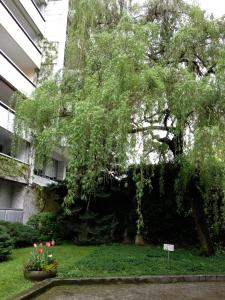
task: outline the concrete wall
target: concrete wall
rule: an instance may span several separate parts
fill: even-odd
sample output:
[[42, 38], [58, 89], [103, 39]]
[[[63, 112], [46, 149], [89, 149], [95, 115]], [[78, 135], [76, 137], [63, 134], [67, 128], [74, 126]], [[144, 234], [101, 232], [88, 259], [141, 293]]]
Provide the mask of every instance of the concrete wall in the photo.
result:
[[11, 208], [11, 204], [13, 191], [12, 186], [13, 186], [12, 182], [3, 180], [0, 180], [0, 208]]
[[36, 193], [34, 188], [30, 187], [26, 187], [26, 192], [24, 196], [24, 200], [23, 207], [24, 211], [23, 216], [23, 223], [26, 223], [30, 217], [34, 214], [38, 213], [39, 210], [38, 209], [36, 203]]
[[38, 209], [36, 205], [36, 196], [35, 189], [32, 188], [25, 185], [14, 182], [12, 182], [5, 180], [0, 180], [0, 210], [9, 208], [14, 209], [23, 209], [23, 223], [27, 222], [30, 216], [38, 212]]
[[23, 205], [24, 199], [26, 195], [26, 185], [11, 181], [7, 180], [4, 180], [0, 179], [0, 208], [8, 208], [23, 209]]

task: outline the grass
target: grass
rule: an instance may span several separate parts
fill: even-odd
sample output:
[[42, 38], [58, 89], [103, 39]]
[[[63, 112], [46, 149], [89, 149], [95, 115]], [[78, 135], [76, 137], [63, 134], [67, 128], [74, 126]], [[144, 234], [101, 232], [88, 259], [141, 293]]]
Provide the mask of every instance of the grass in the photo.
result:
[[[30, 288], [33, 284], [27, 280], [23, 276], [23, 265], [28, 259], [33, 248], [22, 248], [13, 250], [12, 254], [9, 260], [5, 262], [0, 262], [0, 299], [3, 300], [9, 299], [26, 289]], [[68, 269], [70, 265], [75, 263], [76, 261], [89, 254], [94, 250], [94, 248], [88, 247], [77, 247], [73, 245], [69, 244], [64, 245], [56, 246], [53, 252], [56, 257], [60, 265], [60, 270]]]
[[[170, 263], [167, 260], [167, 255], [162, 249], [162, 247], [150, 246], [120, 245], [79, 247], [69, 244], [63, 244], [65, 245], [55, 246], [54, 253], [59, 263], [59, 268], [58, 277], [79, 277], [102, 276], [151, 275], [159, 275], [166, 274], [170, 275], [177, 274], [212, 274], [225, 273], [225, 255], [217, 255], [209, 258], [198, 256], [197, 251], [176, 250], [171, 256]], [[0, 264], [0, 299], [2, 300], [11, 298], [14, 295], [32, 286], [32, 283], [24, 279], [22, 271], [23, 263], [28, 259], [31, 248], [15, 249], [9, 261]]]

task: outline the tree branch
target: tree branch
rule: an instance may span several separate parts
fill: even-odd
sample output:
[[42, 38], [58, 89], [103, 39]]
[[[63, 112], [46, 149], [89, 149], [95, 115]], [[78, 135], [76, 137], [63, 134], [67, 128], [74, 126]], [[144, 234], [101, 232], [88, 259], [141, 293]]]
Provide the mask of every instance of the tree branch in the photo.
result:
[[157, 125], [152, 126], [154, 125], [150, 126], [142, 127], [132, 128], [128, 131], [128, 133], [132, 133], [130, 134], [135, 133], [142, 132], [150, 130], [156, 130], [167, 131], [171, 129], [176, 129], [176, 127], [168, 127]]

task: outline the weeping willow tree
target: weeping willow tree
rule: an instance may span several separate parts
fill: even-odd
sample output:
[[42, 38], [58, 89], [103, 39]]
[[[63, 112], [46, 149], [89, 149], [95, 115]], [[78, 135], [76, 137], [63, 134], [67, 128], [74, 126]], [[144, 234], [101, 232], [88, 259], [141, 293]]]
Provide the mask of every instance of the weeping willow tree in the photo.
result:
[[[17, 98], [15, 133], [32, 130], [32, 134], [38, 162], [50, 157], [55, 146], [65, 147], [69, 157], [67, 181], [68, 195], [65, 200], [65, 207], [69, 207], [77, 197], [88, 200], [102, 180], [102, 174], [116, 170], [124, 171], [130, 163], [139, 161], [141, 166], [149, 163], [172, 160], [178, 167], [177, 195], [181, 200], [188, 183], [192, 179], [193, 193], [201, 193], [204, 197], [204, 203], [197, 202], [190, 194], [190, 204], [203, 251], [208, 254], [212, 254], [213, 250], [205, 218], [205, 203], [210, 200], [211, 190], [224, 189], [225, 175], [225, 99], [224, 95], [225, 85], [225, 20], [207, 16], [198, 6], [190, 6], [179, 0], [151, 0], [140, 6], [126, 0], [72, 0], [71, 4], [65, 68], [63, 76], [57, 76], [52, 80], [45, 80], [30, 98], [21, 97]], [[144, 186], [148, 179], [143, 177], [143, 171], [137, 177], [137, 198], [141, 199]], [[140, 216], [138, 225], [141, 232], [141, 209], [138, 205]], [[208, 187], [201, 190], [201, 186]]]

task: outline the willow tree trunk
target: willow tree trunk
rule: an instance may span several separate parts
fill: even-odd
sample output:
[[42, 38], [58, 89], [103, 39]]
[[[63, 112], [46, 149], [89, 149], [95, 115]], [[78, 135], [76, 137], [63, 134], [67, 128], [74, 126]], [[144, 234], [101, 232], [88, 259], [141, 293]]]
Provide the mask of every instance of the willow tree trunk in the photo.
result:
[[[190, 205], [192, 210], [192, 214], [197, 231], [198, 237], [200, 243], [201, 253], [207, 256], [210, 256], [214, 254], [214, 250], [212, 241], [210, 236], [207, 222], [207, 218], [204, 210], [204, 206], [201, 192], [200, 191], [198, 182], [199, 178], [198, 172], [195, 174], [193, 174], [193, 178], [190, 180], [188, 188], [188, 196]], [[181, 129], [173, 138], [172, 140], [167, 138], [160, 138], [160, 142], [167, 144], [173, 155], [176, 161], [183, 153], [183, 132]], [[177, 172], [179, 173], [181, 165], [180, 167], [179, 163], [177, 167]]]
[[206, 217], [203, 206], [200, 199], [198, 199], [191, 197], [190, 202], [192, 210], [192, 214], [196, 228], [201, 249], [201, 252], [203, 255], [210, 256], [214, 254], [214, 249], [212, 241], [210, 235], [207, 223]]
[[192, 211], [192, 214], [196, 228], [200, 244], [201, 252], [203, 255], [210, 256], [214, 254], [214, 249], [213, 244], [211, 239], [208, 225], [207, 218], [204, 208], [204, 204], [201, 193], [200, 188], [198, 183], [199, 179], [198, 177], [194, 177], [190, 182], [189, 191], [189, 200]]

